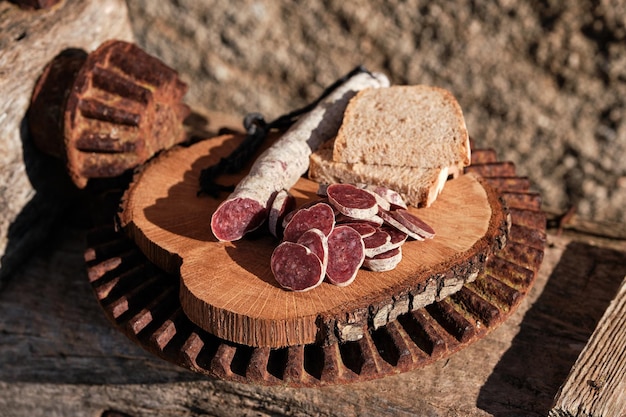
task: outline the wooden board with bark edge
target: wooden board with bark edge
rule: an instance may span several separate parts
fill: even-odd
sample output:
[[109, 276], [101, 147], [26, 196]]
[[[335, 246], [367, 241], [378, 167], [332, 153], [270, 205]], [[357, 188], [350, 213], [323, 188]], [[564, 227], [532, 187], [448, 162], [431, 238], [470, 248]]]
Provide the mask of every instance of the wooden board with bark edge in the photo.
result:
[[[403, 245], [403, 260], [394, 271], [383, 273], [361, 270], [352, 285], [342, 288], [325, 283], [312, 291], [297, 293], [283, 290], [274, 282], [269, 263], [271, 253], [278, 241], [267, 234], [257, 234], [235, 242], [217, 242], [210, 230], [210, 217], [220, 201], [207, 197], [197, 198], [199, 171], [231, 152], [242, 139], [242, 135], [225, 135], [164, 153], [138, 174], [124, 196], [120, 216], [121, 225], [151, 261], [168, 272], [181, 273], [180, 298], [184, 313], [201, 328], [225, 340], [250, 346], [275, 348], [313, 343], [329, 344], [338, 341], [359, 340], [370, 327], [381, 326], [403, 313], [423, 307], [460, 290], [463, 284], [476, 278], [490, 254], [502, 248], [506, 240], [507, 214], [496, 193], [475, 175], [469, 174], [448, 182], [444, 191], [432, 207], [417, 210], [417, 214], [437, 231], [435, 239], [423, 242], [411, 241]], [[317, 184], [302, 178], [292, 190], [299, 204], [316, 197]], [[236, 184], [240, 175], [222, 179]]]

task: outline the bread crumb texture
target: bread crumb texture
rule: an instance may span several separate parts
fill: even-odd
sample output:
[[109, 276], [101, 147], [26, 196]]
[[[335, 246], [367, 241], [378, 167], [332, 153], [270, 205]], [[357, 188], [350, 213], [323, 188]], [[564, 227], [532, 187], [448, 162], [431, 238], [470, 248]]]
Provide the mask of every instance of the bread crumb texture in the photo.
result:
[[409, 86], [392, 86], [388, 88], [362, 90], [351, 100], [346, 110], [343, 122], [334, 142], [333, 155], [333, 162], [430, 168], [449, 166], [464, 166], [469, 164], [469, 142], [467, 130], [460, 105], [451, 93], [442, 88], [424, 85], [413, 85]]

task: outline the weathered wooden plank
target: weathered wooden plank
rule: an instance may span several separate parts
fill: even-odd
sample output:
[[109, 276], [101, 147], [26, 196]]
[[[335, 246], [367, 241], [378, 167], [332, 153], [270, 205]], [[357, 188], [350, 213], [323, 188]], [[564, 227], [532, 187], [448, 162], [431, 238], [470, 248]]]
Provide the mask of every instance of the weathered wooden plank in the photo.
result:
[[626, 241], [608, 240], [568, 231], [559, 235], [550, 231], [543, 264], [534, 287], [513, 316], [487, 337], [445, 360], [415, 371], [368, 382], [321, 388], [266, 387], [209, 379], [170, 364], [142, 350], [110, 324], [99, 307], [85, 271], [83, 257], [85, 230], [70, 220], [76, 213], [70, 212], [58, 230], [17, 274], [0, 293], [0, 410], [7, 416], [79, 415], [99, 415], [106, 410], [117, 410], [132, 416], [255, 415], [301, 416], [310, 415], [333, 416], [402, 416], [417, 415], [482, 417], [492, 415], [545, 416], [550, 408], [555, 395], [626, 274]]
[[553, 417], [604, 416], [621, 416], [626, 415], [626, 277], [617, 295], [605, 313], [584, 349], [579, 356], [568, 377], [562, 386], [555, 400], [555, 404], [549, 415]]

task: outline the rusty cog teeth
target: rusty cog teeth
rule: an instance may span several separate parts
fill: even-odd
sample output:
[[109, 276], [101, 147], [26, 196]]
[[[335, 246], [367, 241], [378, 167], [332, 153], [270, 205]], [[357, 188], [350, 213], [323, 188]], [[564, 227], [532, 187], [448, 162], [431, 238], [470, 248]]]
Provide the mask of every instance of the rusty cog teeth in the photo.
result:
[[543, 251], [511, 240], [502, 251], [500, 255], [505, 258], [510, 259], [514, 259], [520, 265], [532, 271], [537, 269], [543, 260]]
[[509, 237], [509, 241], [515, 242], [522, 243], [539, 251], [543, 253], [543, 249], [545, 245], [546, 241], [546, 234], [545, 230], [529, 228], [524, 226], [521, 226], [517, 224], [513, 224], [510, 229]]
[[476, 165], [480, 164], [493, 163], [497, 162], [497, 155], [494, 149], [488, 148], [490, 149], [476, 149], [472, 150], [471, 155], [471, 165]]
[[266, 381], [270, 379], [270, 374], [268, 371], [268, 365], [271, 349], [266, 347], [264, 348], [258, 348], [251, 351], [245, 368], [244, 377], [254, 380], [261, 380]]
[[291, 346], [287, 348], [287, 356], [283, 374], [283, 380], [288, 383], [297, 384], [304, 382], [309, 379], [305, 376], [309, 374], [305, 372], [305, 346], [301, 345]]
[[[455, 352], [480, 337], [511, 314], [532, 285], [542, 258], [546, 239], [544, 214], [537, 210], [537, 198], [513, 195], [512, 223], [506, 248], [487, 260], [477, 279], [467, 284], [457, 293], [432, 305], [402, 314], [396, 320], [371, 332], [366, 332], [360, 340], [341, 344], [292, 346], [278, 349], [254, 348], [230, 343], [201, 330], [190, 321], [181, 309], [177, 293], [178, 278], [157, 269], [124, 237], [111, 226], [94, 230], [88, 237], [88, 248], [85, 253], [89, 279], [100, 304], [117, 325], [131, 338], [156, 355], [199, 373], [229, 380], [269, 385], [316, 386], [372, 379], [425, 365]], [[506, 179], [505, 186], [516, 189], [513, 193], [527, 193], [526, 180], [520, 181], [519, 177], [491, 177], [499, 180]], [[495, 166], [492, 152], [488, 150], [477, 154], [477, 160]]]
[[443, 300], [426, 307], [426, 309], [437, 322], [451, 335], [460, 343], [464, 343], [469, 341], [474, 336], [475, 332], [474, 328], [471, 322], [466, 319], [463, 315], [454, 308], [448, 299]]
[[515, 165], [509, 161], [501, 162], [487, 163], [475, 165], [470, 165], [464, 168], [464, 172], [467, 173], [472, 172], [488, 178], [491, 177], [515, 177]]
[[117, 177], [143, 163], [158, 152], [182, 142], [187, 138], [183, 121], [190, 112], [190, 108], [181, 101], [188, 88], [178, 77], [178, 73], [134, 44], [115, 40], [104, 43], [88, 55], [81, 51], [71, 51], [60, 55], [46, 67], [34, 91], [29, 112], [29, 125], [34, 142], [40, 150], [65, 160], [68, 172], [77, 187], [84, 188], [90, 178], [108, 178]]
[[125, 153], [132, 154], [137, 148], [137, 143], [134, 142], [122, 141], [119, 138], [110, 136], [108, 133], [94, 133], [86, 132], [84, 135], [77, 139], [76, 144], [76, 148], [80, 151], [88, 153], [88, 152], [109, 153]]
[[212, 373], [219, 376], [224, 377], [228, 377], [234, 375], [231, 369], [231, 365], [236, 352], [236, 348], [229, 344], [225, 343], [221, 343], [218, 347], [214, 355], [209, 364], [209, 368]]
[[96, 65], [93, 70], [93, 77], [92, 79], [93, 87], [106, 93], [115, 94], [122, 98], [130, 100], [140, 104], [145, 108], [154, 97], [151, 90], [134, 82], [126, 76], [122, 76], [118, 72]]
[[140, 309], [139, 312], [129, 319], [127, 325], [132, 332], [139, 337], [140, 333], [147, 329], [148, 326], [159, 321], [164, 317], [170, 314], [174, 307], [177, 299], [177, 294], [175, 289], [171, 287], [166, 287], [161, 293], [156, 296]]
[[529, 190], [531, 185], [530, 180], [526, 177], [485, 177], [485, 179], [489, 185], [490, 185], [495, 189], [501, 192], [525, 192]]
[[437, 357], [446, 350], [446, 341], [437, 330], [434, 326], [432, 317], [423, 308], [403, 315], [398, 318], [399, 322], [405, 330], [418, 350], [428, 357]]
[[184, 315], [179, 305], [172, 313], [170, 316], [165, 319], [148, 338], [150, 344], [156, 347], [156, 350], [162, 354], [165, 349], [177, 332], [177, 326], [180, 327], [180, 323]]
[[483, 323], [489, 327], [498, 321], [499, 321], [501, 312], [498, 308], [467, 287], [463, 287], [460, 291], [451, 296], [454, 301], [465, 309], [469, 313], [482, 323]]
[[542, 212], [531, 210], [527, 210], [515, 208], [511, 208], [509, 209], [513, 223], [533, 229], [541, 229], [545, 230], [546, 222], [545, 216]]
[[140, 125], [142, 117], [140, 113], [134, 113], [125, 109], [109, 105], [99, 100], [90, 98], [79, 99], [78, 105], [78, 109], [83, 117], [87, 119], [92, 119], [96, 120], [124, 126], [137, 127]]
[[541, 196], [539, 193], [529, 192], [503, 192], [502, 196], [508, 207], [511, 208], [523, 209], [540, 210], [541, 206]]
[[511, 306], [516, 304], [519, 299], [521, 299], [522, 293], [488, 274], [484, 274], [481, 278], [470, 284], [468, 286], [477, 292], [484, 294], [489, 294], [490, 296], [501, 308], [505, 312], [509, 310]]

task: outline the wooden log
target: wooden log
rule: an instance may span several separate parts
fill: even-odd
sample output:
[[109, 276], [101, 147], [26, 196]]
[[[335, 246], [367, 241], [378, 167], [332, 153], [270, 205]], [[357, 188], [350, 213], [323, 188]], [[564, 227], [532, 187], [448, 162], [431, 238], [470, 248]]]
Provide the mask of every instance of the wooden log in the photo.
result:
[[603, 316], [587, 344], [581, 353], [556, 397], [554, 405], [549, 414], [552, 417], [606, 416], [622, 416], [626, 414], [626, 280], [625, 278], [618, 292]]
[[75, 195], [73, 187], [67, 180], [67, 174], [61, 164], [49, 157], [43, 156], [34, 148], [26, 127], [25, 119], [34, 87], [45, 66], [62, 51], [73, 48], [90, 52], [107, 39], [116, 38], [130, 41], [133, 37], [130, 26], [125, 2], [121, 0], [65, 0], [48, 9], [36, 10], [25, 10], [8, 1], [0, 2], [0, 141], [2, 148], [0, 155], [0, 239], [0, 282], [41, 242], [60, 213]]

